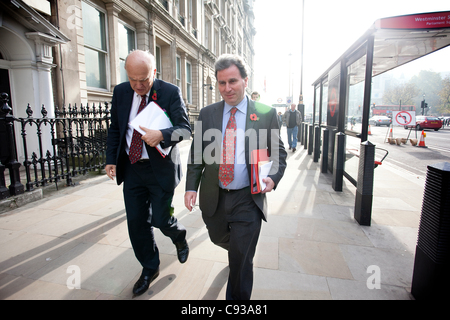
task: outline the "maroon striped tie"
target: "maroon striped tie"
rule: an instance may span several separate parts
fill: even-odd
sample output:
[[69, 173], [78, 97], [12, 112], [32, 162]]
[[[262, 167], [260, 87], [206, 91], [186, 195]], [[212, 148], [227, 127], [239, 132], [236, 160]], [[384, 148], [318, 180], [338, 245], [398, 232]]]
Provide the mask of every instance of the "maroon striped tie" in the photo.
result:
[[235, 149], [236, 151], [236, 130], [237, 128], [235, 116], [237, 110], [236, 106], [230, 110], [231, 114], [227, 125], [225, 135], [223, 142], [223, 160], [219, 168], [219, 179], [224, 187], [227, 187], [234, 179]]
[[[133, 133], [132, 139], [129, 151], [129, 157], [131, 164], [133, 164], [140, 160], [142, 153], [143, 142], [141, 138], [142, 136], [138, 131], [134, 130]], [[143, 95], [141, 101], [137, 114], [139, 114], [146, 106], [146, 95]]]

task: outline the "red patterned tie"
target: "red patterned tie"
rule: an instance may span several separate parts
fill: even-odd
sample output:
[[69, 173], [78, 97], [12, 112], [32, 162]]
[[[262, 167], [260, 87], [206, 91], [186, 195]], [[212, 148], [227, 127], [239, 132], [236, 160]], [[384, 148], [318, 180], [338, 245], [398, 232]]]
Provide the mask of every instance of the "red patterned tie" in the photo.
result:
[[223, 142], [223, 160], [219, 168], [219, 179], [224, 187], [227, 187], [234, 179], [234, 165], [235, 161], [236, 139], [236, 130], [237, 128], [235, 116], [237, 110], [236, 106], [230, 110], [231, 114], [227, 125], [225, 135]]
[[[138, 131], [134, 130], [133, 133], [132, 139], [129, 151], [129, 157], [131, 164], [133, 164], [140, 160], [142, 154], [142, 150], [143, 142], [141, 138], [142, 136]], [[141, 101], [137, 114], [139, 114], [146, 106], [146, 95], [143, 95]]]

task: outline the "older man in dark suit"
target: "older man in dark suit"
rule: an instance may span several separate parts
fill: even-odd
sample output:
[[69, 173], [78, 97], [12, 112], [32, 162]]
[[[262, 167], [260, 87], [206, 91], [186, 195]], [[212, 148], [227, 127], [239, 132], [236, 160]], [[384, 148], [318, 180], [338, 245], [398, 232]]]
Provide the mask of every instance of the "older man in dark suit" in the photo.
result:
[[[222, 55], [216, 63], [216, 74], [219, 90], [224, 100], [206, 107], [201, 110], [192, 147], [186, 182], [185, 205], [190, 211], [197, 200], [197, 191], [200, 185], [200, 208], [212, 242], [228, 251], [230, 273], [227, 287], [226, 298], [232, 300], [250, 300], [253, 284], [253, 260], [263, 219], [267, 220], [268, 211], [266, 199], [266, 194], [274, 189], [283, 176], [286, 165], [286, 152], [279, 135], [279, 128], [275, 109], [251, 100], [245, 95], [248, 79], [246, 67], [241, 58], [234, 55]], [[261, 193], [252, 194], [251, 175], [252, 165], [250, 157], [253, 150], [267, 150], [273, 163], [271, 171], [264, 181], [267, 186]]]
[[[171, 205], [175, 187], [179, 184], [182, 175], [179, 152], [177, 146], [184, 136], [189, 136], [191, 131], [184, 103], [178, 87], [155, 78], [156, 70], [154, 58], [149, 52], [135, 50], [127, 57], [125, 65], [129, 81], [115, 87], [112, 100], [111, 121], [107, 141], [107, 164], [105, 168], [107, 174], [112, 180], [115, 176], [118, 184], [124, 183], [123, 189], [130, 239], [136, 256], [143, 267], [141, 276], [133, 288], [133, 294], [139, 295], [145, 292], [151, 283], [159, 274], [159, 255], [153, 233], [153, 227], [159, 228], [163, 234], [171, 238], [176, 247], [178, 258], [182, 264], [187, 260], [189, 250], [186, 240], [186, 230], [171, 213]], [[148, 128], [142, 128], [147, 134], [141, 135], [128, 124], [148, 105], [151, 100], [164, 109], [173, 124], [171, 128], [160, 130], [152, 130]], [[164, 148], [172, 147], [170, 154], [164, 157], [156, 148], [159, 144]]]

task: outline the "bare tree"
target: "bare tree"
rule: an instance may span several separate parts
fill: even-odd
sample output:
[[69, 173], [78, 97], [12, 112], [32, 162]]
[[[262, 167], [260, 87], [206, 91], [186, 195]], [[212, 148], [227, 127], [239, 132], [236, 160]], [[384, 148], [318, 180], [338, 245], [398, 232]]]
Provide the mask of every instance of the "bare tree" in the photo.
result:
[[388, 104], [394, 105], [398, 105], [401, 100], [402, 105], [414, 105], [414, 98], [418, 95], [419, 91], [415, 84], [408, 82], [409, 83], [404, 83], [387, 89], [384, 93], [383, 98], [383, 103]]
[[439, 95], [441, 103], [438, 109], [439, 113], [450, 113], [450, 74], [443, 79], [442, 84], [442, 88], [439, 93]]

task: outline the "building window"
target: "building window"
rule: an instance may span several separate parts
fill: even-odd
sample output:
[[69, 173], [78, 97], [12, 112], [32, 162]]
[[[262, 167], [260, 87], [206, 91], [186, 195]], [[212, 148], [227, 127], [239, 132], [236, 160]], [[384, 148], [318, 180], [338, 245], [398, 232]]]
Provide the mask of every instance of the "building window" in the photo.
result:
[[186, 98], [188, 103], [192, 103], [192, 73], [191, 64], [188, 62], [186, 62]]
[[190, 21], [192, 25], [193, 23], [193, 0], [188, 0], [188, 15], [189, 21]]
[[211, 38], [211, 20], [210, 20], [206, 18], [205, 21], [205, 32], [204, 30], [205, 36], [205, 44], [204, 42], [205, 48], [210, 50], [211, 48], [210, 42]]
[[119, 22], [118, 35], [119, 33], [119, 52], [120, 74], [120, 79], [122, 83], [128, 81], [127, 73], [124, 67], [125, 65], [125, 60], [128, 54], [132, 51], [136, 49], [136, 42], [135, 31], [131, 30], [130, 28], [126, 26]]
[[176, 85], [179, 87], [181, 87], [181, 59], [178, 55], [176, 58]]
[[156, 71], [156, 77], [157, 79], [161, 79], [161, 48], [158, 46], [156, 46], [155, 51]]
[[82, 2], [82, 12], [84, 36], [85, 59], [87, 87], [107, 89], [107, 60], [106, 25], [105, 13], [100, 11], [99, 10], [84, 2]]
[[220, 45], [219, 30], [217, 29], [215, 29], [214, 42], [214, 48], [215, 52], [214, 52], [218, 57], [220, 54]]
[[238, 55], [240, 55], [241, 57], [242, 53], [242, 39], [240, 35], [238, 37], [237, 47], [238, 45]]
[[196, 0], [188, 0], [188, 16], [191, 29], [191, 33], [193, 34], [196, 39], [197, 37], [197, 27], [198, 29], [197, 20], [197, 11], [196, 13], [197, 5]]
[[159, 0], [159, 1], [168, 12], [169, 9], [169, 5], [167, 0]]

